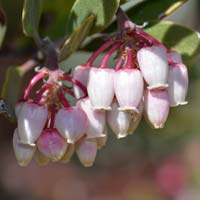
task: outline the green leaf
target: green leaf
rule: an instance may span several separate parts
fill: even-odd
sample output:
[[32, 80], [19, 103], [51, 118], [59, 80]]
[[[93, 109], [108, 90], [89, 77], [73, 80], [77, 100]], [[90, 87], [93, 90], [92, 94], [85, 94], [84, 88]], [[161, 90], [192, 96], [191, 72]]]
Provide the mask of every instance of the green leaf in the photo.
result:
[[142, 23], [146, 21], [155, 20], [162, 18], [169, 15], [170, 14], [187, 1], [188, 0], [147, 0], [140, 3], [128, 10], [127, 14], [131, 19], [133, 21], [136, 23]]
[[200, 37], [198, 32], [194, 30], [188, 28], [181, 25], [176, 24], [172, 22], [166, 21], [156, 21], [149, 23], [149, 24], [145, 29], [146, 32], [150, 34], [163, 43], [170, 49], [172, 49], [178, 51], [183, 57], [184, 62], [188, 65], [192, 64], [194, 60], [200, 56]]
[[6, 72], [4, 83], [2, 87], [1, 97], [7, 100], [7, 101], [10, 105], [14, 106], [17, 101], [19, 97], [20, 92], [23, 81], [23, 79], [26, 73], [32, 69], [36, 64], [34, 60], [30, 60], [20, 66], [9, 66]]
[[56, 40], [61, 38], [62, 36], [66, 34], [66, 23], [70, 13], [70, 11], [75, 1], [76, 0], [67, 0], [51, 1], [51, 3], [49, 3], [49, 0], [43, 0], [44, 5], [45, 5], [43, 9], [44, 16], [48, 16], [46, 19], [47, 23], [45, 23], [45, 28], [41, 27], [42, 31], [41, 35], [42, 34], [44, 35], [48, 34], [48, 36], [52, 39]]
[[80, 26], [75, 30], [74, 31], [66, 41], [63, 46], [59, 55], [59, 61], [61, 61], [65, 59], [79, 47], [82, 41], [83, 41], [90, 31], [95, 20], [95, 16], [93, 15], [91, 15], [85, 19]]
[[24, 0], [23, 10], [22, 15], [22, 22], [24, 34], [31, 37], [35, 36], [36, 33], [37, 35], [39, 23], [42, 10], [42, 1], [44, 0]]
[[6, 17], [4, 12], [3, 9], [0, 8], [0, 48], [2, 45], [3, 41], [6, 31]]
[[96, 20], [94, 25], [92, 29], [92, 32], [98, 32], [105, 28], [110, 23], [118, 8], [121, 0], [76, 0], [71, 10], [70, 17], [69, 15], [67, 26], [67, 33], [70, 34], [79, 27], [80, 27], [83, 22], [86, 18], [92, 14], [96, 16]]

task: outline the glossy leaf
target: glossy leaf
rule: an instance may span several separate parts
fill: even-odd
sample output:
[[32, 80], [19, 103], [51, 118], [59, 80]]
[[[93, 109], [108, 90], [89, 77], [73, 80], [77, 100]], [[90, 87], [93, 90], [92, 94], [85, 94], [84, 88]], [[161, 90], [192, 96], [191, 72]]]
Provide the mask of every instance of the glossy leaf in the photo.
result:
[[147, 32], [163, 43], [170, 49], [172, 49], [178, 51], [183, 57], [184, 63], [188, 64], [190, 65], [196, 58], [200, 56], [200, 37], [198, 32], [194, 30], [188, 28], [181, 25], [176, 24], [172, 22], [166, 21], [156, 21], [149, 23], [148, 27], [145, 28], [146, 33]]
[[19, 97], [20, 92], [23, 79], [23, 78], [27, 72], [35, 66], [35, 61], [31, 60], [29, 61], [28, 61], [21, 66], [17, 66], [17, 67], [12, 66], [8, 67], [7, 71], [6, 72], [4, 83], [2, 87], [1, 97], [6, 99], [9, 104], [13, 106], [14, 106], [17, 101]]
[[24, 0], [23, 10], [22, 15], [22, 22], [24, 34], [27, 36], [33, 37], [37, 32], [38, 31], [38, 27], [42, 10], [42, 0]]
[[90, 16], [86, 18], [82, 24], [75, 30], [74, 31], [66, 41], [63, 46], [60, 53], [59, 58], [60, 62], [61, 61], [65, 59], [79, 47], [81, 43], [85, 38], [88, 34], [91, 29], [95, 19], [95, 17], [94, 15], [90, 15]]
[[1, 46], [6, 32], [6, 17], [4, 12], [0, 7], [0, 48]]
[[110, 23], [118, 8], [120, 3], [120, 0], [91, 0], [76, 0], [71, 10], [70, 17], [69, 15], [67, 26], [67, 32], [70, 34], [79, 27], [80, 27], [83, 22], [88, 16], [92, 14], [96, 16], [95, 24], [94, 25], [92, 29], [92, 32], [98, 32], [105, 28]]
[[169, 15], [170, 14], [186, 2], [188, 0], [147, 0], [145, 1], [144, 1], [135, 5], [135, 6], [128, 10], [127, 14], [131, 19], [133, 21], [136, 23], [142, 23], [146, 21], [155, 20], [162, 18]]
[[[44, 17], [45, 18], [44, 21], [48, 21], [47, 22], [44, 27], [45, 28], [41, 27], [41, 31], [44, 35], [48, 34], [49, 38], [57, 40], [59, 38], [63, 37], [64, 34], [65, 36], [66, 30], [66, 23], [70, 13], [70, 11], [75, 1], [76, 0], [67, 0], [51, 1], [51, 3], [49, 3], [49, 0], [42, 0], [44, 5], [43, 9]], [[45, 17], [46, 15], [46, 19]]]

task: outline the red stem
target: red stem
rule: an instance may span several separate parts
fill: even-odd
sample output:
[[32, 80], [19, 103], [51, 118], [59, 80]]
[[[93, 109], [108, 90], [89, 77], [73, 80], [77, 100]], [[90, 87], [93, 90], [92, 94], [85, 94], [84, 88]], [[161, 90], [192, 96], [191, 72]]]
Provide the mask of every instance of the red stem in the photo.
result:
[[70, 95], [71, 96], [75, 98], [75, 95], [73, 91], [69, 89], [66, 85], [62, 85], [62, 87], [63, 91]]
[[84, 92], [85, 96], [87, 96], [87, 88], [79, 81], [73, 78], [72, 78], [65, 74], [63, 74], [61, 78], [62, 79], [66, 81], [72, 82], [71, 83], [76, 85], [77, 86]]
[[39, 73], [32, 78], [29, 84], [25, 90], [23, 95], [23, 99], [25, 102], [28, 98], [31, 92], [31, 91], [35, 84], [48, 75], [48, 74], [44, 72], [41, 72]]
[[53, 85], [51, 84], [45, 84], [40, 90], [37, 94], [34, 100], [35, 103], [39, 104], [39, 103], [42, 98], [42, 96], [46, 90], [50, 89]]
[[100, 67], [102, 68], [106, 68], [106, 65], [109, 59], [116, 50], [120, 47], [122, 43], [120, 42], [121, 43], [116, 43], [108, 52], [104, 57], [101, 63]]
[[122, 57], [121, 55], [116, 65], [115, 69], [118, 70], [120, 69], [123, 61]]
[[127, 58], [125, 66], [125, 68], [129, 69], [133, 68], [133, 62], [132, 64], [133, 55], [133, 51], [129, 48], [127, 48]]
[[149, 39], [147, 40], [153, 41], [151, 42], [155, 45], [161, 45], [161, 43], [152, 36], [145, 32], [140, 28], [136, 28], [136, 33], [139, 35], [144, 36], [142, 37]]
[[86, 64], [86, 66], [90, 66], [91, 67], [96, 58], [104, 51], [111, 45], [113, 44], [113, 41], [111, 40], [109, 40], [105, 42], [100, 48], [96, 50], [88, 60]]

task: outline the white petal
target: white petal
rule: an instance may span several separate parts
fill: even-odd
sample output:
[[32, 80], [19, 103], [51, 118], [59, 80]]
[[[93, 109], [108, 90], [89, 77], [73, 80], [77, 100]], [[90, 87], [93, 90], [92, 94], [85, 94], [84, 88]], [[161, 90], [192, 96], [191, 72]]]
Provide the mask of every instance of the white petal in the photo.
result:
[[171, 65], [170, 67], [168, 80], [169, 86], [168, 90], [170, 99], [170, 106], [174, 106], [183, 105], [187, 104], [187, 101], [185, 101], [187, 93], [188, 87], [188, 73], [187, 68], [184, 64], [181, 64], [177, 65]]
[[88, 95], [90, 100], [92, 104], [95, 109], [100, 109], [107, 110], [111, 109], [110, 105], [111, 105], [114, 95], [113, 81], [114, 75], [114, 71], [113, 69], [103, 68], [93, 68], [95, 67], [91, 68], [89, 75], [88, 86]]
[[154, 128], [163, 128], [168, 116], [169, 110], [169, 97], [168, 93], [166, 89], [160, 89], [158, 90], [149, 90], [145, 91], [144, 100], [144, 105], [146, 116], [150, 124], [153, 125]]
[[35, 142], [39, 137], [45, 125], [47, 119], [48, 111], [46, 107], [37, 105], [37, 104], [26, 102], [25, 104], [24, 102], [19, 113], [18, 114], [18, 131], [21, 143], [27, 144], [31, 144]]
[[99, 137], [95, 138], [97, 143], [97, 148], [100, 149], [104, 146], [105, 146], [108, 138], [107, 127], [105, 127], [104, 134], [106, 136], [102, 137]]
[[82, 109], [75, 107], [71, 107], [69, 108], [63, 108], [58, 111], [55, 117], [55, 128], [57, 128], [60, 134], [66, 139], [68, 143], [72, 143], [73, 144], [81, 138], [86, 132], [88, 124], [88, 120], [86, 115]]
[[15, 155], [19, 165], [22, 166], [27, 166], [31, 161], [34, 154], [36, 150], [36, 144], [35, 146], [26, 144], [21, 144], [19, 138], [17, 129], [16, 128], [13, 136], [13, 147]]
[[75, 149], [75, 146], [72, 144], [68, 144], [68, 147], [65, 153], [61, 159], [60, 161], [64, 163], [68, 163], [72, 157], [74, 153]]
[[105, 111], [101, 110], [94, 110], [89, 99], [90, 98], [83, 98], [85, 99], [80, 99], [77, 103], [77, 107], [81, 108], [85, 113], [87, 115], [88, 121], [88, 126], [86, 132], [87, 138], [105, 137], [104, 133], [105, 124], [105, 120], [106, 116], [105, 115]]
[[145, 80], [149, 86], [147, 87], [150, 89], [161, 88], [165, 88], [169, 85], [167, 84], [168, 72], [168, 63], [166, 49], [161, 46], [154, 46], [150, 47], [145, 47], [139, 50], [137, 54], [137, 58], [140, 68]]
[[141, 73], [140, 70], [136, 69], [123, 69], [116, 72], [115, 71], [114, 80], [114, 89], [116, 97], [118, 101], [120, 108], [118, 109], [123, 110], [137, 110], [137, 107], [141, 101], [143, 94], [143, 86], [144, 88], [143, 78]]
[[142, 118], [143, 108], [144, 107], [143, 102], [141, 102], [137, 109], [138, 109], [139, 112], [138, 113], [136, 112], [132, 112], [130, 113], [131, 117], [130, 125], [129, 126], [128, 131], [127, 131], [130, 135], [134, 133], [134, 132], [138, 126]]
[[45, 129], [42, 133], [37, 141], [37, 146], [40, 152], [53, 161], [57, 161], [61, 159], [61, 158], [64, 154], [66, 150], [68, 145], [62, 137], [61, 137], [56, 129]]
[[118, 104], [115, 100], [112, 104], [112, 110], [107, 112], [107, 120], [110, 127], [115, 134], [116, 134], [117, 138], [122, 138], [127, 136], [128, 134], [128, 130], [131, 118], [130, 117], [130, 113], [126, 111], [122, 111], [118, 110]]
[[[87, 86], [87, 85], [89, 74], [90, 68], [85, 66], [80, 65], [76, 67], [73, 71], [73, 78], [77, 80], [82, 83], [86, 88]], [[74, 83], [73, 87], [74, 93], [76, 98], [79, 99], [81, 97], [85, 96], [84, 92], [77, 86]]]
[[97, 144], [95, 140], [85, 140], [81, 141], [79, 145], [77, 147], [76, 152], [79, 159], [82, 164], [86, 167], [91, 167], [93, 164], [95, 160], [97, 151]]

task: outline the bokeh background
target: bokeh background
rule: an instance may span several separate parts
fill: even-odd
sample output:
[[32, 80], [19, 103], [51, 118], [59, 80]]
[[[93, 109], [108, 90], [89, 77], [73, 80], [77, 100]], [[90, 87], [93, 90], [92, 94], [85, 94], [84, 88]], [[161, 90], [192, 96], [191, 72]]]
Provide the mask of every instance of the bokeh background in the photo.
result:
[[[169, 118], [163, 130], [152, 130], [143, 119], [139, 127], [134, 134], [118, 141], [110, 132], [106, 146], [98, 152], [97, 158], [94, 166], [90, 168], [83, 168], [75, 155], [69, 164], [55, 163], [51, 163], [46, 166], [38, 166], [34, 161], [26, 168], [19, 167], [15, 159], [12, 147], [12, 135], [16, 124], [10, 121], [2, 115], [0, 117], [0, 200], [200, 200], [200, 59], [189, 68], [190, 84], [188, 96], [188, 105], [172, 108], [170, 112]], [[6, 36], [3, 47], [0, 53], [0, 87], [2, 90], [2, 85], [5, 78], [5, 74], [8, 67], [14, 67], [20, 65], [31, 58], [36, 49], [32, 40], [25, 37], [22, 32], [21, 21], [22, 0], [2, 0], [1, 3], [7, 14], [8, 22], [8, 27]], [[200, 2], [197, 0], [190, 0], [167, 19], [182, 24], [195, 29], [200, 30]], [[49, 7], [42, 19], [42, 35], [46, 30], [52, 39], [56, 39], [63, 35], [66, 27], [60, 26], [64, 19], [62, 15], [56, 15]], [[73, 66], [82, 63], [89, 57], [90, 53], [82, 52], [77, 52], [70, 57], [62, 66], [68, 65]], [[22, 89], [33, 73], [33, 70], [29, 70], [23, 79]], [[62, 9], [62, 1], [57, 1], [57, 5]], [[52, 23], [55, 19], [58, 21], [51, 26], [46, 26]]]

